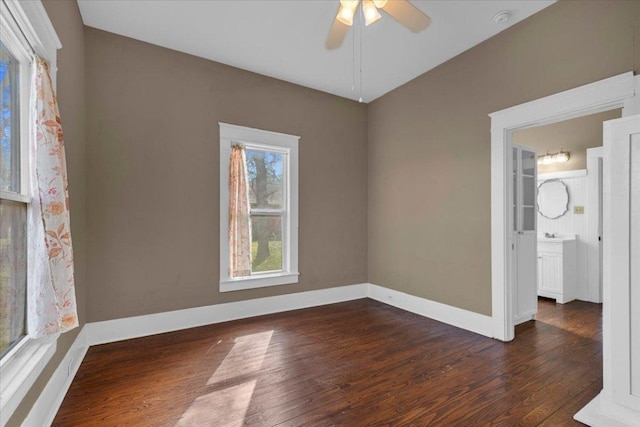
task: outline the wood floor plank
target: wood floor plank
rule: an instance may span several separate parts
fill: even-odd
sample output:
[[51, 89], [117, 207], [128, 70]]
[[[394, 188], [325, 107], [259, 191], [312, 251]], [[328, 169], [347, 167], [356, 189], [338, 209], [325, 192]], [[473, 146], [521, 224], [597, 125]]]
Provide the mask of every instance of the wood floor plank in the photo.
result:
[[598, 380], [589, 385], [585, 386], [578, 394], [574, 395], [570, 401], [569, 401], [554, 413], [538, 425], [541, 427], [577, 426], [583, 425], [579, 422], [573, 420], [573, 415], [592, 400], [602, 389], [602, 381]]
[[537, 320], [518, 326], [514, 342], [503, 343], [367, 299], [247, 319], [92, 347], [88, 352], [52, 425], [57, 426], [304, 426], [504, 425], [541, 426], [575, 425], [572, 415], [599, 392], [602, 382], [601, 305], [576, 301], [563, 306], [541, 298]]

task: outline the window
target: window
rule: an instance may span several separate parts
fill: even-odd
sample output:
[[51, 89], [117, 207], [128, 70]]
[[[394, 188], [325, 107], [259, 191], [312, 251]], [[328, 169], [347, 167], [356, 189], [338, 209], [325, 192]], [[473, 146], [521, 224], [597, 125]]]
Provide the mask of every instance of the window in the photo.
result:
[[[299, 137], [295, 136], [220, 123], [220, 292], [297, 283], [298, 279], [298, 145]], [[239, 146], [243, 148], [247, 174], [249, 221], [251, 228], [251, 254], [250, 273], [234, 278], [230, 274], [229, 209], [229, 176], [232, 146]]]
[[20, 63], [0, 39], [0, 248], [0, 357], [6, 353], [25, 333], [26, 291], [26, 246], [27, 241], [26, 228], [27, 202], [24, 197], [20, 171], [21, 166], [20, 109]]
[[59, 43], [41, 2], [2, 2], [0, 4], [0, 378], [0, 426], [5, 424], [55, 352], [57, 342], [52, 338], [32, 339], [27, 336], [28, 236], [29, 232], [28, 219], [30, 212], [29, 151], [30, 133], [32, 118], [30, 104], [33, 64], [33, 49], [54, 64]]
[[287, 154], [282, 152], [274, 151], [264, 148], [245, 148], [249, 185], [250, 219], [252, 234], [251, 257], [251, 267], [252, 275], [267, 272], [283, 272], [282, 253], [283, 255], [282, 239], [286, 216], [286, 175], [283, 167]]

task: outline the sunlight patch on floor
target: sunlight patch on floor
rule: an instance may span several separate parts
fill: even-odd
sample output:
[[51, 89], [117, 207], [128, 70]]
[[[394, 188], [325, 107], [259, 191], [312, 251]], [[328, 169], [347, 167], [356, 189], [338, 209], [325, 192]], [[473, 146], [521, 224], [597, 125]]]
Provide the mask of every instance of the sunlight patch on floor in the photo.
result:
[[234, 340], [234, 345], [220, 365], [206, 383], [207, 388], [217, 388], [216, 390], [198, 397], [189, 407], [177, 423], [176, 427], [196, 426], [201, 427], [229, 427], [242, 426], [256, 386], [257, 379], [247, 379], [239, 383], [235, 381], [243, 377], [249, 377], [258, 373], [261, 368], [274, 331], [268, 331], [239, 337]]
[[190, 406], [177, 423], [175, 427], [190, 427], [194, 426], [203, 427], [219, 427], [223, 426], [228, 427], [242, 426], [248, 408], [256, 385], [257, 380], [253, 380], [229, 387], [198, 397]]
[[227, 381], [244, 375], [248, 375], [257, 371], [261, 368], [274, 331], [268, 331], [239, 337], [234, 340], [234, 346], [208, 381], [206, 385], [211, 385]]

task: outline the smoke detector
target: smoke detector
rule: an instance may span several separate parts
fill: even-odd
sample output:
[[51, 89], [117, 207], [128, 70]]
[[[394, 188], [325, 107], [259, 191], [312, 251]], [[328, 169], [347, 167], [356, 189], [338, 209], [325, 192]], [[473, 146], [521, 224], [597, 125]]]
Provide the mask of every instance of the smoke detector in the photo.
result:
[[504, 11], [499, 12], [493, 17], [493, 21], [497, 24], [501, 24], [505, 23], [510, 19], [512, 15], [510, 11], [506, 10]]

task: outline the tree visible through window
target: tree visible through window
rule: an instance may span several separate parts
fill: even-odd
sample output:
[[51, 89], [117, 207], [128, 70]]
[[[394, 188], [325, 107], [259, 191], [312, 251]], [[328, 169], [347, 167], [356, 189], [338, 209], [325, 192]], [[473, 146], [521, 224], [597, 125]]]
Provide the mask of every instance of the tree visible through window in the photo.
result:
[[284, 154], [280, 153], [251, 149], [247, 149], [246, 154], [249, 183], [249, 196], [251, 211], [252, 235], [252, 272], [282, 271], [282, 254], [283, 216], [286, 212], [286, 200], [284, 188], [285, 180], [283, 169]]
[[220, 122], [220, 291], [224, 292], [298, 283], [298, 150], [300, 137], [292, 135], [229, 124]]

